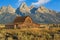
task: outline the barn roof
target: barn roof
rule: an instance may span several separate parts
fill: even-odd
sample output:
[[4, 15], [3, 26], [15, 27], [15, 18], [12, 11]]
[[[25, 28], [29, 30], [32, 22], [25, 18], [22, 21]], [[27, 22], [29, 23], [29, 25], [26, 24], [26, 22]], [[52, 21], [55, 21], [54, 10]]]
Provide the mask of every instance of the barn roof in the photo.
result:
[[14, 23], [24, 22], [26, 17], [28, 16], [23, 17], [17, 16], [14, 21]]
[[20, 17], [22, 16], [17, 16], [14, 21], [13, 23], [24, 23], [26, 21], [32, 22], [32, 23], [36, 24], [40, 25], [39, 24], [34, 22], [30, 16], [26, 16]]

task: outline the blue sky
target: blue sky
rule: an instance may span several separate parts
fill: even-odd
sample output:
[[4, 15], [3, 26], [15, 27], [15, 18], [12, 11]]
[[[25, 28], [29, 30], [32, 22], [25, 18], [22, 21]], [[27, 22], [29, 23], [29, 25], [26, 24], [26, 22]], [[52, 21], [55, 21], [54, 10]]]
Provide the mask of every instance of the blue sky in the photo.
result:
[[28, 6], [33, 5], [36, 7], [38, 7], [42, 5], [49, 9], [55, 10], [56, 11], [60, 11], [60, 0], [0, 0], [0, 8], [2, 6], [6, 6], [10, 5], [14, 7], [15, 8], [17, 8], [22, 2], [26, 2], [26, 3]]

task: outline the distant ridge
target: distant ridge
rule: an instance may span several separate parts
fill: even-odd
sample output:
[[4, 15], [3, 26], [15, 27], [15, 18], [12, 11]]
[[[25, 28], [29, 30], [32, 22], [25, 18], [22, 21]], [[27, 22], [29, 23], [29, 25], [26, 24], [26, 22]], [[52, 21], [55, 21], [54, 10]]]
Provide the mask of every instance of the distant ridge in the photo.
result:
[[29, 7], [27, 6], [25, 2], [24, 2], [16, 9], [15, 9], [10, 5], [6, 7], [6, 6], [1, 7], [0, 10], [0, 23], [3, 23], [1, 24], [6, 23], [4, 24], [8, 23], [13, 22], [16, 17], [19, 16], [30, 16], [34, 22], [39, 23], [40, 25], [40, 23], [53, 24], [53, 23], [56, 24], [60, 24], [60, 12], [57, 12], [53, 10], [48, 9], [43, 6], [41, 6], [38, 8], [37, 8], [32, 5]]

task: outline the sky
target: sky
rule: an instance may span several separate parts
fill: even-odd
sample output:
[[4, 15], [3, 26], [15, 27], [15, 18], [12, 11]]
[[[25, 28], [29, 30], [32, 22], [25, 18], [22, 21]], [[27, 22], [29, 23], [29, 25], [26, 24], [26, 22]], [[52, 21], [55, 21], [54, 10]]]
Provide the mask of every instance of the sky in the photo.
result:
[[60, 0], [0, 0], [0, 7], [5, 6], [11, 5], [12, 7], [17, 8], [21, 5], [21, 3], [25, 2], [28, 6], [34, 5], [36, 7], [44, 6], [49, 9], [54, 10], [60, 12]]

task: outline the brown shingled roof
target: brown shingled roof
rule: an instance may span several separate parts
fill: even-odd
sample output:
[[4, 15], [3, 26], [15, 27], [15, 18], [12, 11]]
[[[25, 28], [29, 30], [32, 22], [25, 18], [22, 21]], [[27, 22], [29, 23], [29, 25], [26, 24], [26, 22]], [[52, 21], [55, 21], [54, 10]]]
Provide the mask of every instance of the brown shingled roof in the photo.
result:
[[20, 22], [22, 23], [26, 20], [24, 19], [28, 16], [23, 17], [17, 16], [14, 21], [14, 23], [19, 23]]

